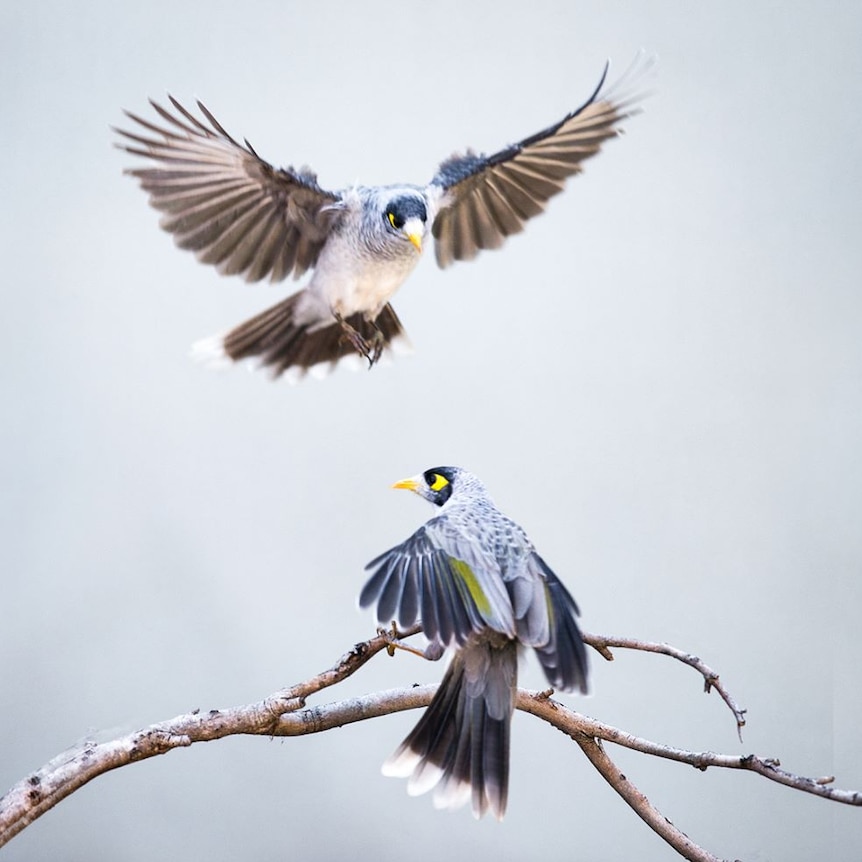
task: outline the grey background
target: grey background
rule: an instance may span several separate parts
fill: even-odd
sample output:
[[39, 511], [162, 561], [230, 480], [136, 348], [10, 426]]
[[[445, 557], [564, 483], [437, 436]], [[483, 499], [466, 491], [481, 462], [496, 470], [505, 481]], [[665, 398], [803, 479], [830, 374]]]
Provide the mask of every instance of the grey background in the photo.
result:
[[[387, 489], [391, 481], [441, 463], [463, 464], [483, 476], [500, 506], [523, 525], [580, 601], [586, 629], [669, 641], [708, 660], [750, 713], [741, 747], [729, 713], [692, 672], [657, 657], [620, 654], [613, 665], [594, 660], [594, 696], [565, 702], [634, 733], [679, 746], [780, 757], [786, 768], [862, 789], [859, 605], [862, 340], [860, 269], [861, 12], [858, 3], [290, 3], [154, 3], [4, 4], [0, 13], [3, 262], [0, 603], [0, 783], [4, 788], [87, 734], [103, 738], [187, 711], [247, 703], [326, 668], [374, 627], [354, 606], [365, 563], [432, 515], [422, 500]], [[389, 367], [286, 387], [240, 369], [211, 373], [186, 358], [190, 342], [237, 323], [286, 294], [284, 288], [225, 279], [174, 247], [109, 143], [123, 107], [144, 112], [147, 96], [202, 97], [225, 125], [277, 164], [312, 164], [324, 186], [429, 179], [441, 158], [468, 145], [489, 151], [550, 123], [589, 94], [607, 56], [619, 75], [640, 46], [661, 56], [654, 97], [560, 199], [503, 249], [441, 273], [429, 255], [394, 302], [417, 352]], [[504, 823], [439, 812], [378, 769], [418, 716], [414, 712], [299, 740], [233, 739], [172, 754], [97, 779], [32, 826], [4, 850], [8, 860], [532, 858], [601, 860], [677, 858], [623, 804], [563, 737], [525, 715], [515, 716], [510, 811]], [[760, 860], [858, 859], [862, 814], [743, 774], [699, 771], [612, 750], [622, 770], [695, 840], [721, 856]], [[329, 698], [438, 679], [443, 666], [383, 656]], [[524, 662], [523, 685], [542, 685], [533, 661]]]

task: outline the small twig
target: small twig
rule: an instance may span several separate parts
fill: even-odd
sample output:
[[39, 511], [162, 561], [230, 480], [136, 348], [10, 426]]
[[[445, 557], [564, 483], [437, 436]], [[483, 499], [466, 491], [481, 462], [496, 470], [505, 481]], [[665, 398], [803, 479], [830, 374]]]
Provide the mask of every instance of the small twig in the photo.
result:
[[414, 625], [400, 632], [393, 623], [391, 630], [378, 629], [377, 636], [369, 640], [355, 644], [353, 648], [342, 656], [333, 667], [304, 682], [277, 692], [266, 701], [273, 701], [272, 706], [276, 716], [302, 707], [307, 697], [325, 688], [339, 683], [354, 673], [379, 652], [386, 650], [392, 655], [391, 647], [393, 640], [410, 637], [422, 631], [421, 625]]
[[739, 739], [742, 743], [742, 729], [745, 725], [745, 714], [747, 710], [740, 707], [722, 684], [718, 674], [698, 657], [667, 644], [628, 638], [615, 637], [585, 633], [583, 637], [584, 642], [591, 646], [608, 661], [613, 661], [614, 657], [610, 647], [629, 649], [660, 654], [671, 657], [697, 670], [703, 676], [705, 693], [709, 693], [714, 688], [719, 694], [733, 714], [736, 722]]

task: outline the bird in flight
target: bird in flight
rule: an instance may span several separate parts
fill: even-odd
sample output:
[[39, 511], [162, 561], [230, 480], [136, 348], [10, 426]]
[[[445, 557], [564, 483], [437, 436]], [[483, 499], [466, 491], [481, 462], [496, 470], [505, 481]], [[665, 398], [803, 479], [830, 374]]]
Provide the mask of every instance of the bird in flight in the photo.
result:
[[409, 778], [408, 790], [413, 796], [435, 788], [434, 802], [438, 808], [455, 808], [470, 800], [477, 819], [489, 811], [502, 820], [507, 802], [511, 719], [516, 695], [519, 645], [534, 648], [550, 685], [561, 690], [587, 692], [587, 656], [577, 621], [578, 608], [571, 595], [535, 549], [524, 530], [495, 508], [483, 483], [473, 474], [459, 467], [436, 467], [393, 486], [410, 490], [439, 507], [440, 512], [405, 541], [373, 560], [366, 568], [374, 571], [358, 597], [361, 608], [375, 605], [378, 623], [404, 629], [420, 622], [429, 644], [428, 657], [439, 658], [447, 647], [454, 653], [440, 686], [418, 724], [383, 767], [384, 774]]
[[488, 156], [468, 151], [445, 159], [428, 185], [355, 186], [335, 192], [323, 189], [311, 169], [277, 168], [259, 156], [248, 141], [236, 141], [200, 101], [198, 117], [170, 95], [170, 108], [150, 101], [159, 119], [154, 122], [127, 111], [136, 131], [114, 129], [124, 138], [119, 147], [156, 164], [127, 170], [148, 194], [151, 205], [163, 213], [160, 223], [181, 248], [194, 251], [201, 262], [215, 265], [221, 274], [242, 275], [247, 281], [295, 279], [312, 270], [305, 287], [226, 333], [198, 343], [196, 353], [211, 359], [253, 359], [273, 373], [298, 379], [311, 369], [320, 377], [347, 356], [362, 355], [372, 367], [383, 353], [405, 342], [403, 328], [389, 301], [416, 265], [431, 233], [438, 265], [445, 268], [457, 260], [471, 260], [480, 250], [500, 247], [507, 237], [522, 230], [526, 221], [542, 212], [548, 200], [563, 190], [567, 178], [580, 172], [584, 161], [599, 152], [602, 143], [620, 133], [620, 121], [636, 112], [638, 97], [631, 86], [654, 62], [640, 55], [619, 81], [605, 92], [607, 64], [596, 89], [581, 106], [547, 128]]

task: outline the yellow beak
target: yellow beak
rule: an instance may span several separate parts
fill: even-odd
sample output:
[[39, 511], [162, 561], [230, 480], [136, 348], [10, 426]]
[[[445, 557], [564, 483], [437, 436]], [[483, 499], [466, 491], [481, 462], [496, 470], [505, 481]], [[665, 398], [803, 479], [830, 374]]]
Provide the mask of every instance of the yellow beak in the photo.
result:
[[414, 478], [406, 478], [408, 479], [403, 479], [395, 483], [391, 486], [394, 489], [406, 489], [415, 491], [418, 487], [418, 481]]
[[420, 254], [422, 251], [422, 236], [418, 233], [412, 232], [407, 234], [407, 237], [417, 250]]

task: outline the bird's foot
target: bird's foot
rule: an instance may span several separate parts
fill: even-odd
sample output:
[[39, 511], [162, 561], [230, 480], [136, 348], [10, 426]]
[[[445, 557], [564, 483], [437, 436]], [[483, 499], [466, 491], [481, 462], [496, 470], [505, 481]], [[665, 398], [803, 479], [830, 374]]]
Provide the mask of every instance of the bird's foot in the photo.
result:
[[444, 650], [439, 644], [433, 643], [429, 644], [424, 651], [403, 642], [399, 636], [400, 634], [396, 624], [393, 620], [389, 629], [378, 628], [378, 634], [386, 639], [387, 645], [386, 649], [389, 656], [394, 656], [396, 649], [400, 649], [422, 658], [433, 661], [437, 660], [443, 655]]
[[332, 313], [344, 334], [356, 351], [369, 361], [369, 370], [377, 363], [381, 356], [385, 347], [385, 337], [374, 320], [368, 320], [374, 329], [374, 333], [370, 340], [364, 337], [338, 312], [333, 309]]
[[367, 356], [369, 363], [369, 370], [374, 366], [381, 357], [385, 344], [384, 336], [381, 330], [374, 324], [375, 328], [375, 332], [370, 344], [371, 350], [371, 356]]
[[333, 311], [335, 319], [341, 328], [344, 335], [358, 353], [368, 360], [371, 366], [376, 362], [379, 357], [373, 342], [371, 344], [349, 323], [344, 318], [340, 313]]

